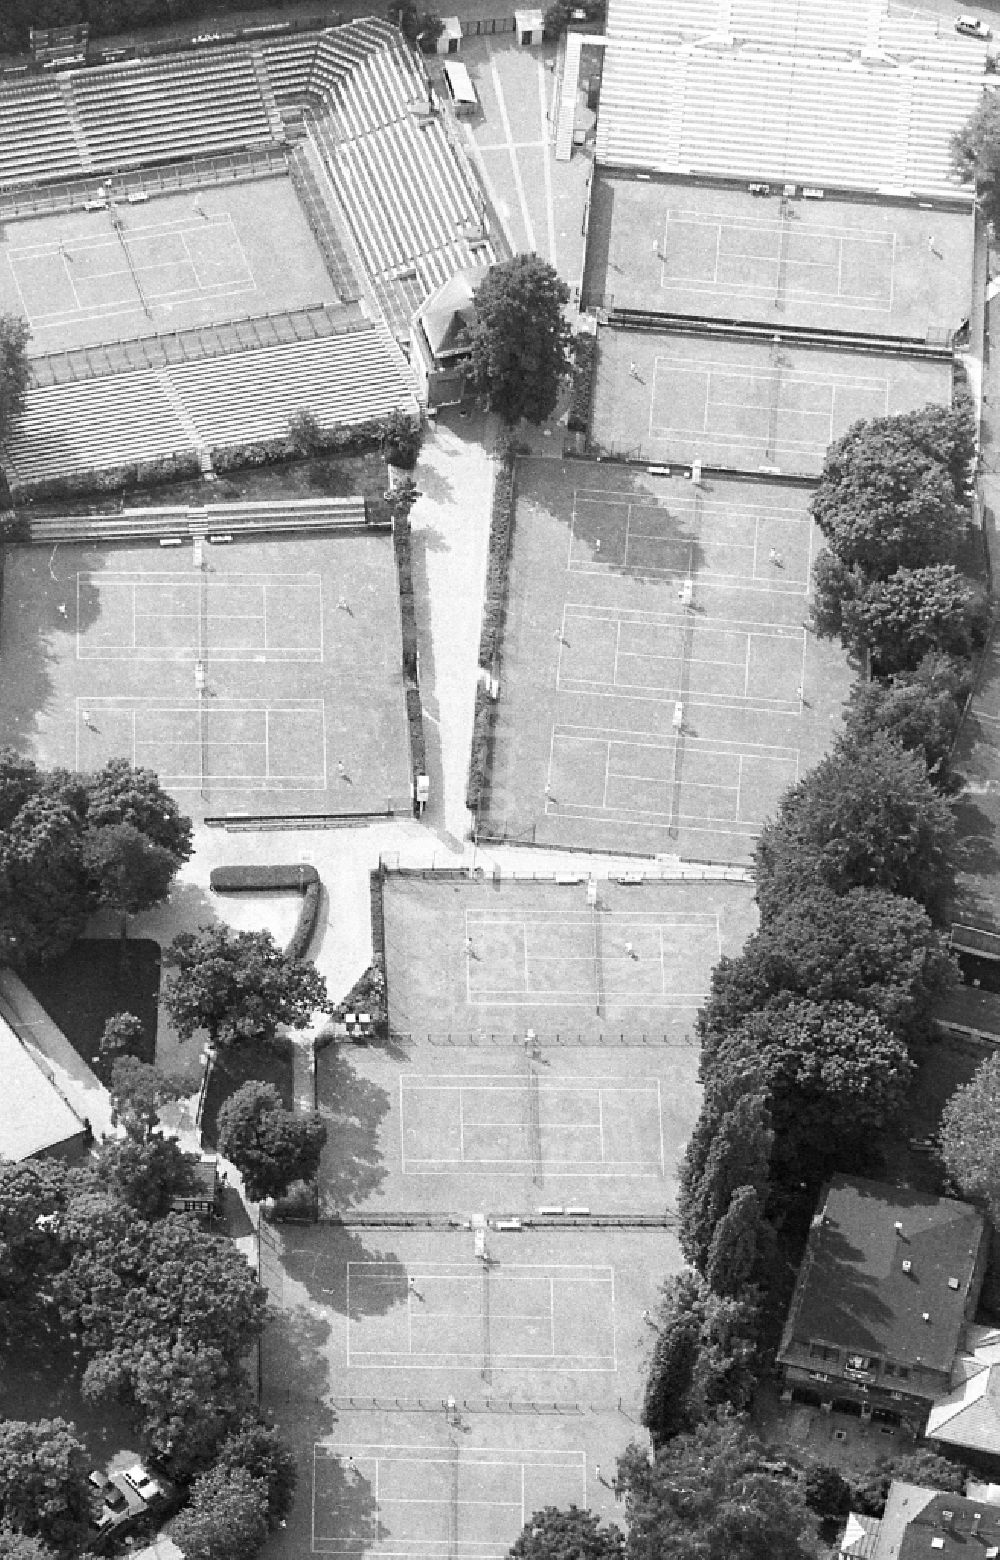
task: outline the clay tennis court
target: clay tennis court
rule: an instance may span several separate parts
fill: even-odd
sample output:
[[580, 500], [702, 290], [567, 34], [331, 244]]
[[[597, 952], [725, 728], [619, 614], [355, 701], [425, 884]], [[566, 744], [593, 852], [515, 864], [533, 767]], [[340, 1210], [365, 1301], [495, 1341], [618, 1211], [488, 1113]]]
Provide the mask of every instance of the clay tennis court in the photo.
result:
[[825, 329], [832, 328], [927, 341], [944, 340], [970, 312], [974, 226], [967, 212], [843, 200], [804, 197], [801, 185], [787, 198], [781, 185], [770, 186], [767, 197], [753, 196], [746, 187], [703, 186], [661, 178], [641, 181], [598, 169], [592, 195], [584, 293], [586, 300], [612, 307]]
[[518, 507], [488, 805], [479, 817], [481, 835], [736, 862], [749, 860], [756, 836], [784, 793], [824, 751], [850, 684], [843, 653], [808, 630], [808, 587], [817, 544], [804, 487], [713, 478], [698, 483], [632, 469], [522, 461], [518, 469]]
[[32, 734], [33, 748], [41, 761], [77, 770], [94, 770], [115, 756], [154, 770], [189, 815], [359, 812], [409, 808], [409, 773], [394, 562], [388, 534], [356, 530], [333, 534], [203, 545], [199, 563], [191, 542], [171, 549], [148, 544], [14, 549], [8, 554], [4, 590], [3, 616], [3, 655], [11, 671], [0, 693], [0, 715], [8, 732], [26, 728], [35, 686], [32, 669], [40, 631], [47, 648], [48, 713]]

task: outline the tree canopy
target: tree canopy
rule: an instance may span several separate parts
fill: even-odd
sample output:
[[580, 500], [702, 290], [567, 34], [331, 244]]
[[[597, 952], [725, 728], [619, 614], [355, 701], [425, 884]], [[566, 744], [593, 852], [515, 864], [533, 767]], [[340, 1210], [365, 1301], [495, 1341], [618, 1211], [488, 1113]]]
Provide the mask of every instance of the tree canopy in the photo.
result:
[[27, 320], [14, 315], [0, 313], [0, 445], [5, 440], [23, 409], [30, 372], [26, 348], [30, 332]]
[[943, 1109], [939, 1137], [941, 1157], [950, 1180], [961, 1194], [987, 1206], [994, 1221], [1000, 1220], [1000, 1054], [994, 1054], [980, 1063], [970, 1081], [952, 1094]]
[[849, 1000], [878, 1014], [887, 1026], [909, 1041], [928, 1033], [931, 1003], [953, 979], [951, 962], [924, 908], [915, 901], [880, 888], [853, 888], [842, 894], [815, 880], [775, 901], [758, 931], [749, 937], [739, 955], [722, 957], [713, 969], [709, 995], [697, 1018], [700, 1033], [732, 1026], [782, 993], [824, 1001]]
[[59, 1418], [34, 1422], [0, 1420], [0, 1516], [6, 1525], [28, 1536], [36, 1536], [64, 1554], [76, 1554], [86, 1545], [91, 1511], [91, 1499], [88, 1481], [89, 1463], [88, 1453], [67, 1422]]
[[164, 992], [164, 1001], [179, 1038], [188, 1039], [201, 1028], [206, 1031], [212, 1044], [227, 1046], [251, 1037], [273, 1042], [281, 1025], [304, 1029], [316, 1011], [327, 1006], [325, 981], [311, 963], [286, 957], [268, 932], [232, 932], [221, 924], [179, 934], [165, 952], [165, 963], [174, 972]]
[[268, 1083], [250, 1080], [239, 1088], [223, 1104], [218, 1115], [218, 1145], [221, 1153], [231, 1160], [243, 1177], [248, 1195], [255, 1201], [284, 1195], [293, 1181], [312, 1179], [316, 1174], [327, 1135], [325, 1126], [317, 1113], [286, 1110], [276, 1089]]
[[752, 1185], [763, 1198], [768, 1187], [774, 1133], [763, 1083], [756, 1091], [739, 1092], [733, 1101], [723, 1104], [717, 1098], [704, 1102], [680, 1167], [678, 1203], [681, 1248], [686, 1259], [700, 1272], [705, 1272], [715, 1231], [738, 1190]]
[[643, 1402], [642, 1419], [656, 1447], [724, 1409], [746, 1409], [753, 1397], [759, 1366], [759, 1323], [756, 1291], [748, 1289], [738, 1298], [718, 1295], [698, 1274], [683, 1271], [667, 1280], [656, 1319], [657, 1331]]
[[218, 1470], [233, 1472], [242, 1470], [263, 1483], [267, 1493], [267, 1525], [273, 1529], [280, 1525], [291, 1509], [297, 1481], [296, 1457], [281, 1440], [277, 1430], [253, 1419], [247, 1419], [226, 1438], [215, 1457], [215, 1466]]
[[986, 219], [1000, 226], [1000, 107], [993, 89], [984, 89], [976, 107], [963, 127], [953, 135], [951, 143], [952, 164], [959, 177], [974, 184]]
[[845, 733], [851, 742], [866, 743], [879, 731], [891, 736], [900, 746], [923, 757], [929, 776], [936, 788], [947, 794], [952, 788], [949, 760], [961, 721], [963, 701], [970, 687], [961, 660], [937, 651], [925, 655], [911, 671], [900, 671], [883, 682], [859, 680], [853, 687], [845, 719]]
[[625, 1495], [629, 1535], [629, 1560], [763, 1560], [812, 1560], [814, 1553], [803, 1496], [795, 1482], [776, 1475], [770, 1468], [763, 1448], [738, 1420], [724, 1419], [706, 1422], [659, 1445], [652, 1467], [642, 1449], [634, 1445], [619, 1461], [619, 1485]]
[[834, 555], [845, 568], [859, 568], [868, 579], [883, 579], [899, 568], [914, 570], [952, 559], [967, 517], [967, 491], [975, 444], [974, 422], [966, 402], [953, 409], [937, 406], [856, 423], [829, 447], [810, 508]]
[[470, 379], [504, 421], [512, 426], [522, 417], [534, 423], [542, 423], [555, 409], [561, 385], [570, 370], [570, 328], [562, 312], [569, 299], [569, 290], [553, 268], [535, 254], [521, 255], [493, 266], [475, 294], [475, 320], [470, 331]]
[[145, 1219], [159, 1219], [170, 1211], [174, 1197], [191, 1193], [197, 1187], [195, 1156], [184, 1152], [177, 1140], [155, 1132], [143, 1138], [105, 1139], [96, 1153], [93, 1169], [98, 1182]]
[[175, 801], [160, 785], [157, 775], [152, 770], [132, 766], [124, 758], [113, 758], [98, 771], [86, 777], [86, 806], [88, 826], [92, 829], [102, 830], [118, 825], [129, 825], [154, 845], [167, 852], [179, 866], [189, 859], [193, 851], [191, 819], [181, 814]]
[[876, 1015], [848, 1002], [819, 1002], [798, 998], [749, 1015], [735, 1029], [705, 1033], [701, 1066], [708, 1099], [736, 1100], [741, 1094], [765, 1091], [774, 1130], [772, 1165], [780, 1165], [787, 1176], [818, 1183], [828, 1172], [832, 1162], [849, 1159], [900, 1117], [913, 1068], [905, 1045], [884, 1027]]
[[188, 1504], [171, 1523], [171, 1535], [182, 1551], [186, 1560], [251, 1560], [261, 1547], [267, 1534], [268, 1491], [266, 1481], [252, 1476], [245, 1468], [216, 1466], [194, 1479]]
[[9, 1338], [45, 1324], [51, 1312], [42, 1298], [51, 1277], [65, 1265], [63, 1225], [69, 1198], [68, 1171], [59, 1161], [40, 1158], [0, 1164], [0, 1326]]
[[549, 1506], [532, 1514], [509, 1552], [512, 1560], [625, 1560], [625, 1539], [620, 1529], [613, 1523], [602, 1524], [592, 1511], [572, 1505], [567, 1510]]
[[132, 1056], [118, 1056], [111, 1062], [110, 1089], [114, 1125], [121, 1123], [130, 1139], [137, 1142], [147, 1141], [157, 1124], [162, 1107], [183, 1097], [185, 1090], [182, 1084], [155, 1067]]
[[936, 793], [921, 759], [903, 750], [890, 736], [878, 732], [865, 744], [844, 740], [783, 797], [776, 817], [761, 830], [755, 857], [758, 904], [765, 919], [778, 912], [782, 903], [806, 886], [823, 883], [838, 894], [856, 887], [878, 888], [917, 900], [935, 920], [942, 916], [954, 874], [955, 826], [950, 805]]

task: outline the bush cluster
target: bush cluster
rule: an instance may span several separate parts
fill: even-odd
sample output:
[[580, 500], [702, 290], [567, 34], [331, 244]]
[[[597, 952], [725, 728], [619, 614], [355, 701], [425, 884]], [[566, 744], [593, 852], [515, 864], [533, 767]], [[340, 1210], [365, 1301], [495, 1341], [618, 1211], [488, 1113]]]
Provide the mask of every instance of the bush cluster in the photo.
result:
[[466, 793], [466, 807], [473, 812], [477, 812], [483, 800], [488, 774], [495, 704], [486, 685], [480, 681], [476, 691], [473, 734]]
[[569, 410], [567, 424], [569, 431], [587, 433], [589, 429], [593, 382], [597, 359], [597, 336], [590, 334], [576, 336], [574, 350], [574, 362]]
[[210, 887], [213, 892], [275, 892], [297, 890], [304, 891], [306, 886], [319, 880], [317, 868], [309, 863], [289, 864], [255, 865], [234, 865], [215, 868], [210, 873]]
[[338, 1022], [342, 1022], [347, 1012], [368, 1012], [372, 1017], [376, 1036], [383, 1039], [388, 1036], [388, 1016], [387, 993], [383, 956], [376, 951], [370, 964], [344, 997], [331, 1011], [333, 1019]]
[[17, 482], [18, 500], [34, 502], [70, 500], [86, 494], [101, 494], [127, 489], [144, 488], [197, 476], [200, 470], [199, 458], [194, 451], [183, 451], [138, 462], [132, 462], [112, 467], [90, 469], [32, 480]]
[[409, 522], [400, 518], [394, 528], [394, 543], [397, 569], [401, 617], [403, 665], [404, 675], [414, 687], [418, 681], [418, 647], [416, 615], [412, 576], [411, 536]]
[[506, 586], [515, 504], [515, 452], [512, 441], [504, 440], [499, 448], [492, 503], [485, 598], [479, 652], [479, 663], [485, 670], [490, 668], [501, 645], [506, 594]]
[[370, 897], [370, 914], [373, 954], [373, 961], [384, 970], [385, 964], [385, 935], [382, 876], [379, 870], [375, 869], [369, 875]]
[[286, 957], [293, 959], [303, 959], [306, 955], [314, 934], [319, 913], [322, 897], [322, 885], [318, 878], [307, 883], [302, 896], [302, 901], [297, 922], [291, 937], [284, 950]]

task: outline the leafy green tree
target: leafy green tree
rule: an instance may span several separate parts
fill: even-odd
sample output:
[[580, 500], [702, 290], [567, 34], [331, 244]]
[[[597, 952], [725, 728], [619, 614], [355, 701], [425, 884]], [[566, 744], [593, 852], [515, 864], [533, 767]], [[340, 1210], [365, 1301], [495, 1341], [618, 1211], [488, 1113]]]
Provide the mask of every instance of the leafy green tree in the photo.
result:
[[811, 1560], [815, 1553], [803, 1498], [797, 1483], [775, 1474], [764, 1449], [738, 1419], [709, 1421], [660, 1445], [651, 1467], [643, 1449], [633, 1444], [619, 1462], [618, 1484], [627, 1502], [629, 1560], [747, 1560]]
[[6, 1521], [0, 1524], [0, 1560], [56, 1560], [57, 1551], [37, 1536], [29, 1536], [13, 1527]]
[[739, 956], [722, 956], [712, 973], [709, 997], [698, 1015], [699, 1033], [733, 1026], [783, 993], [820, 1001], [849, 1000], [876, 1013], [891, 1030], [910, 1041], [929, 1034], [931, 1004], [954, 980], [952, 963], [924, 908], [915, 901], [879, 888], [854, 888], [841, 895], [815, 880], [771, 903], [759, 931], [750, 936]]
[[939, 652], [930, 652], [910, 671], [899, 672], [885, 681], [855, 683], [845, 718], [845, 732], [849, 740], [859, 744], [870, 741], [876, 732], [885, 732], [907, 750], [921, 754], [935, 787], [946, 794], [953, 786], [948, 763], [961, 722], [963, 701], [971, 686], [959, 660]]
[[695, 1273], [683, 1272], [666, 1281], [657, 1318], [658, 1331], [644, 1397], [643, 1421], [657, 1445], [724, 1408], [746, 1409], [757, 1383], [759, 1326], [756, 1290], [749, 1289], [738, 1299], [718, 1295]]
[[727, 1107], [719, 1105], [718, 1096], [704, 1103], [681, 1164], [678, 1203], [681, 1248], [687, 1260], [700, 1272], [705, 1272], [715, 1231], [739, 1187], [752, 1186], [763, 1200], [766, 1196], [774, 1134], [766, 1098], [762, 1090], [740, 1093]]
[[218, 1116], [218, 1144], [220, 1152], [233, 1162], [243, 1178], [248, 1195], [255, 1201], [284, 1195], [293, 1181], [312, 1179], [316, 1174], [327, 1135], [325, 1126], [317, 1112], [304, 1113], [285, 1109], [277, 1090], [270, 1084], [250, 1079], [223, 1103]]
[[84, 1395], [95, 1401], [115, 1401], [132, 1414], [158, 1452], [179, 1467], [191, 1468], [208, 1455], [225, 1431], [246, 1416], [249, 1387], [243, 1364], [244, 1354], [261, 1331], [265, 1298], [242, 1253], [225, 1240], [201, 1231], [190, 1217], [171, 1214], [150, 1223], [118, 1199], [85, 1195], [73, 1200], [66, 1216], [73, 1250], [70, 1262], [52, 1283], [66, 1324], [72, 1329], [89, 1360], [82, 1381]]
[[923, 760], [905, 751], [890, 737], [879, 732], [864, 744], [843, 740], [782, 798], [777, 817], [765, 824], [758, 841], [755, 859], [758, 904], [765, 920], [776, 914], [782, 903], [804, 888], [823, 883], [838, 894], [856, 887], [878, 888], [915, 899], [936, 919], [942, 918], [953, 877], [955, 826], [951, 808], [930, 783]]
[[239, 1468], [213, 1467], [193, 1481], [189, 1503], [171, 1523], [171, 1535], [182, 1551], [186, 1560], [251, 1560], [263, 1545], [268, 1529], [267, 1515], [268, 1501], [266, 1482]]
[[699, 1351], [703, 1319], [700, 1303], [701, 1292], [694, 1275], [682, 1273], [665, 1285], [665, 1294], [658, 1318], [658, 1329], [643, 1399], [642, 1420], [657, 1446], [692, 1427], [693, 1418], [690, 1400]]
[[132, 1056], [117, 1056], [111, 1065], [110, 1090], [114, 1125], [121, 1124], [132, 1141], [140, 1143], [148, 1140], [157, 1124], [163, 1106], [182, 1098], [186, 1092], [184, 1086], [152, 1065]]
[[91, 1500], [88, 1479], [88, 1454], [69, 1423], [59, 1418], [34, 1422], [0, 1420], [0, 1517], [5, 1524], [31, 1537], [36, 1537], [68, 1556], [85, 1547], [91, 1512]]
[[927, 654], [937, 652], [968, 659], [985, 644], [990, 612], [984, 592], [950, 563], [911, 570], [899, 569], [886, 580], [873, 582], [861, 597], [843, 607], [842, 643], [849, 652], [870, 655], [873, 668], [882, 676], [913, 669]]
[[475, 320], [470, 331], [470, 379], [509, 426], [523, 417], [536, 424], [545, 421], [555, 409], [561, 385], [571, 370], [571, 331], [563, 311], [569, 300], [569, 290], [553, 268], [535, 254], [521, 255], [493, 266], [475, 296]]
[[870, 1516], [882, 1517], [890, 1486], [894, 1479], [957, 1494], [964, 1492], [968, 1471], [963, 1465], [925, 1448], [893, 1458], [883, 1457], [876, 1460], [870, 1469], [856, 1476], [851, 1483], [851, 1507]]
[[0, 314], [0, 445], [5, 440], [23, 410], [30, 372], [27, 351], [30, 330], [26, 320], [12, 314]]
[[737, 1187], [726, 1211], [715, 1227], [709, 1248], [705, 1271], [706, 1282], [716, 1295], [735, 1299], [739, 1297], [751, 1283], [755, 1275], [758, 1259], [765, 1236], [765, 1223], [761, 1195], [754, 1185]]
[[161, 786], [156, 774], [148, 769], [134, 767], [125, 758], [114, 758], [93, 774], [86, 777], [86, 812], [88, 827], [93, 831], [124, 824], [130, 825], [156, 846], [170, 854], [179, 868], [193, 853], [191, 820], [181, 814], [175, 801]]
[[326, 984], [312, 964], [286, 957], [268, 932], [232, 932], [220, 925], [179, 934], [165, 953], [165, 962], [174, 972], [163, 997], [178, 1037], [188, 1040], [199, 1028], [207, 1031], [211, 1044], [225, 1046], [250, 1038], [273, 1042], [281, 1025], [302, 1029], [308, 1025], [314, 1013], [327, 1005]]
[[986, 1206], [995, 1223], [1000, 1221], [1000, 1053], [989, 1056], [980, 1063], [969, 1082], [955, 1091], [947, 1101], [942, 1112], [939, 1139], [941, 1157], [950, 1180], [962, 1195]]
[[829, 1464], [815, 1463], [806, 1470], [804, 1488], [806, 1504], [823, 1519], [845, 1518], [851, 1507], [851, 1487], [838, 1469]]
[[67, 1259], [64, 1244], [64, 1220], [68, 1202], [68, 1174], [65, 1166], [54, 1160], [42, 1158], [0, 1164], [0, 1327], [9, 1339], [44, 1324], [51, 1319], [51, 1309], [44, 1297], [51, 1277], [63, 1268]]
[[263, 1482], [267, 1490], [267, 1519], [270, 1529], [278, 1527], [291, 1511], [297, 1480], [297, 1466], [294, 1454], [281, 1439], [278, 1430], [254, 1419], [247, 1419], [226, 1438], [215, 1457], [216, 1468], [233, 1472], [241, 1469]]
[[93, 1170], [98, 1182], [115, 1197], [126, 1203], [145, 1219], [158, 1219], [170, 1211], [174, 1197], [191, 1193], [196, 1188], [195, 1157], [184, 1152], [177, 1140], [153, 1132], [142, 1138], [105, 1139], [96, 1153]]
[[120, 917], [121, 937], [126, 938], [128, 917], [154, 907], [168, 898], [177, 867], [174, 855], [150, 839], [130, 823], [118, 823], [87, 830], [82, 839], [82, 861], [90, 882], [93, 903], [108, 907]]
[[986, 219], [1000, 227], [1000, 107], [992, 89], [984, 89], [977, 105], [962, 129], [952, 136], [951, 155], [953, 168], [961, 179], [975, 184], [977, 195]]
[[774, 1130], [772, 1164], [781, 1166], [784, 1176], [816, 1182], [829, 1172], [832, 1164], [859, 1152], [900, 1118], [913, 1068], [905, 1045], [884, 1027], [876, 1015], [847, 1002], [814, 1002], [801, 998], [748, 1015], [736, 1029], [705, 1035], [702, 1063], [708, 1108], [718, 1090], [724, 1099], [765, 1088]]
[[422, 437], [420, 426], [398, 408], [394, 408], [383, 421], [379, 429], [379, 446], [385, 458], [389, 463], [402, 469], [411, 470], [415, 465], [421, 449]]
[[529, 1518], [509, 1552], [512, 1560], [625, 1560], [625, 1539], [619, 1528], [613, 1523], [603, 1525], [593, 1512], [572, 1505], [567, 1510], [549, 1506], [536, 1512]]
[[78, 812], [53, 783], [28, 797], [0, 835], [0, 959], [16, 964], [32, 958], [54, 959], [66, 951], [83, 929], [88, 912], [86, 883], [80, 857], [82, 821]]
[[967, 492], [975, 444], [975, 429], [970, 407], [964, 400], [956, 409], [932, 408], [855, 423], [829, 448], [810, 508], [835, 557], [846, 569], [858, 568], [868, 580], [883, 579], [901, 567], [912, 570], [950, 561], [955, 556], [967, 517]]

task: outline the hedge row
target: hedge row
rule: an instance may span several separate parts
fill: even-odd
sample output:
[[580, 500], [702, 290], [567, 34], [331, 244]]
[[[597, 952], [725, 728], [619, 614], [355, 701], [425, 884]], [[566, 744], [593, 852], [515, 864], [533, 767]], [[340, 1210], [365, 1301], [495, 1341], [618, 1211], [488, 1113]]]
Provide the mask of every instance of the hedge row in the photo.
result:
[[217, 893], [247, 891], [251, 892], [297, 890], [304, 892], [307, 885], [319, 882], [319, 875], [315, 866], [307, 863], [291, 864], [228, 866], [212, 869], [210, 873], [210, 888]]
[[193, 450], [139, 462], [133, 462], [106, 468], [93, 468], [68, 474], [17, 482], [18, 499], [35, 501], [67, 499], [90, 493], [100, 493], [147, 486], [198, 476], [201, 463]]
[[394, 527], [394, 543], [398, 577], [401, 616], [403, 667], [405, 676], [416, 686], [418, 679], [418, 649], [415, 605], [412, 580], [411, 542], [409, 521], [400, 518]]
[[317, 876], [315, 880], [309, 882], [305, 889], [296, 926], [290, 939], [284, 950], [286, 957], [297, 960], [305, 958], [316, 928], [322, 897], [322, 885]]
[[380, 871], [376, 869], [370, 872], [370, 912], [373, 955], [373, 960], [378, 961], [384, 969], [385, 955], [385, 936], [383, 902], [383, 881]]
[[466, 806], [475, 813], [480, 805], [487, 779], [495, 704], [486, 685], [480, 681], [477, 687], [475, 705], [474, 724], [466, 794]]
[[515, 491], [515, 452], [512, 442], [506, 441], [500, 449], [494, 485], [490, 528], [487, 577], [479, 653], [479, 664], [489, 670], [501, 645], [506, 594], [506, 582], [513, 522]]
[[575, 344], [570, 406], [567, 423], [569, 431], [588, 433], [590, 424], [590, 414], [593, 382], [597, 359], [597, 335], [585, 334], [576, 337]]
[[422, 708], [419, 690], [411, 687], [406, 689], [406, 709], [408, 722], [412, 768], [414, 776], [426, 774], [426, 754], [422, 720]]
[[380, 957], [376, 954], [371, 963], [340, 1002], [332, 1010], [333, 1021], [342, 1021], [347, 1012], [367, 1012], [372, 1016], [375, 1033], [384, 1037], [388, 1032], [388, 1018], [384, 969]]

